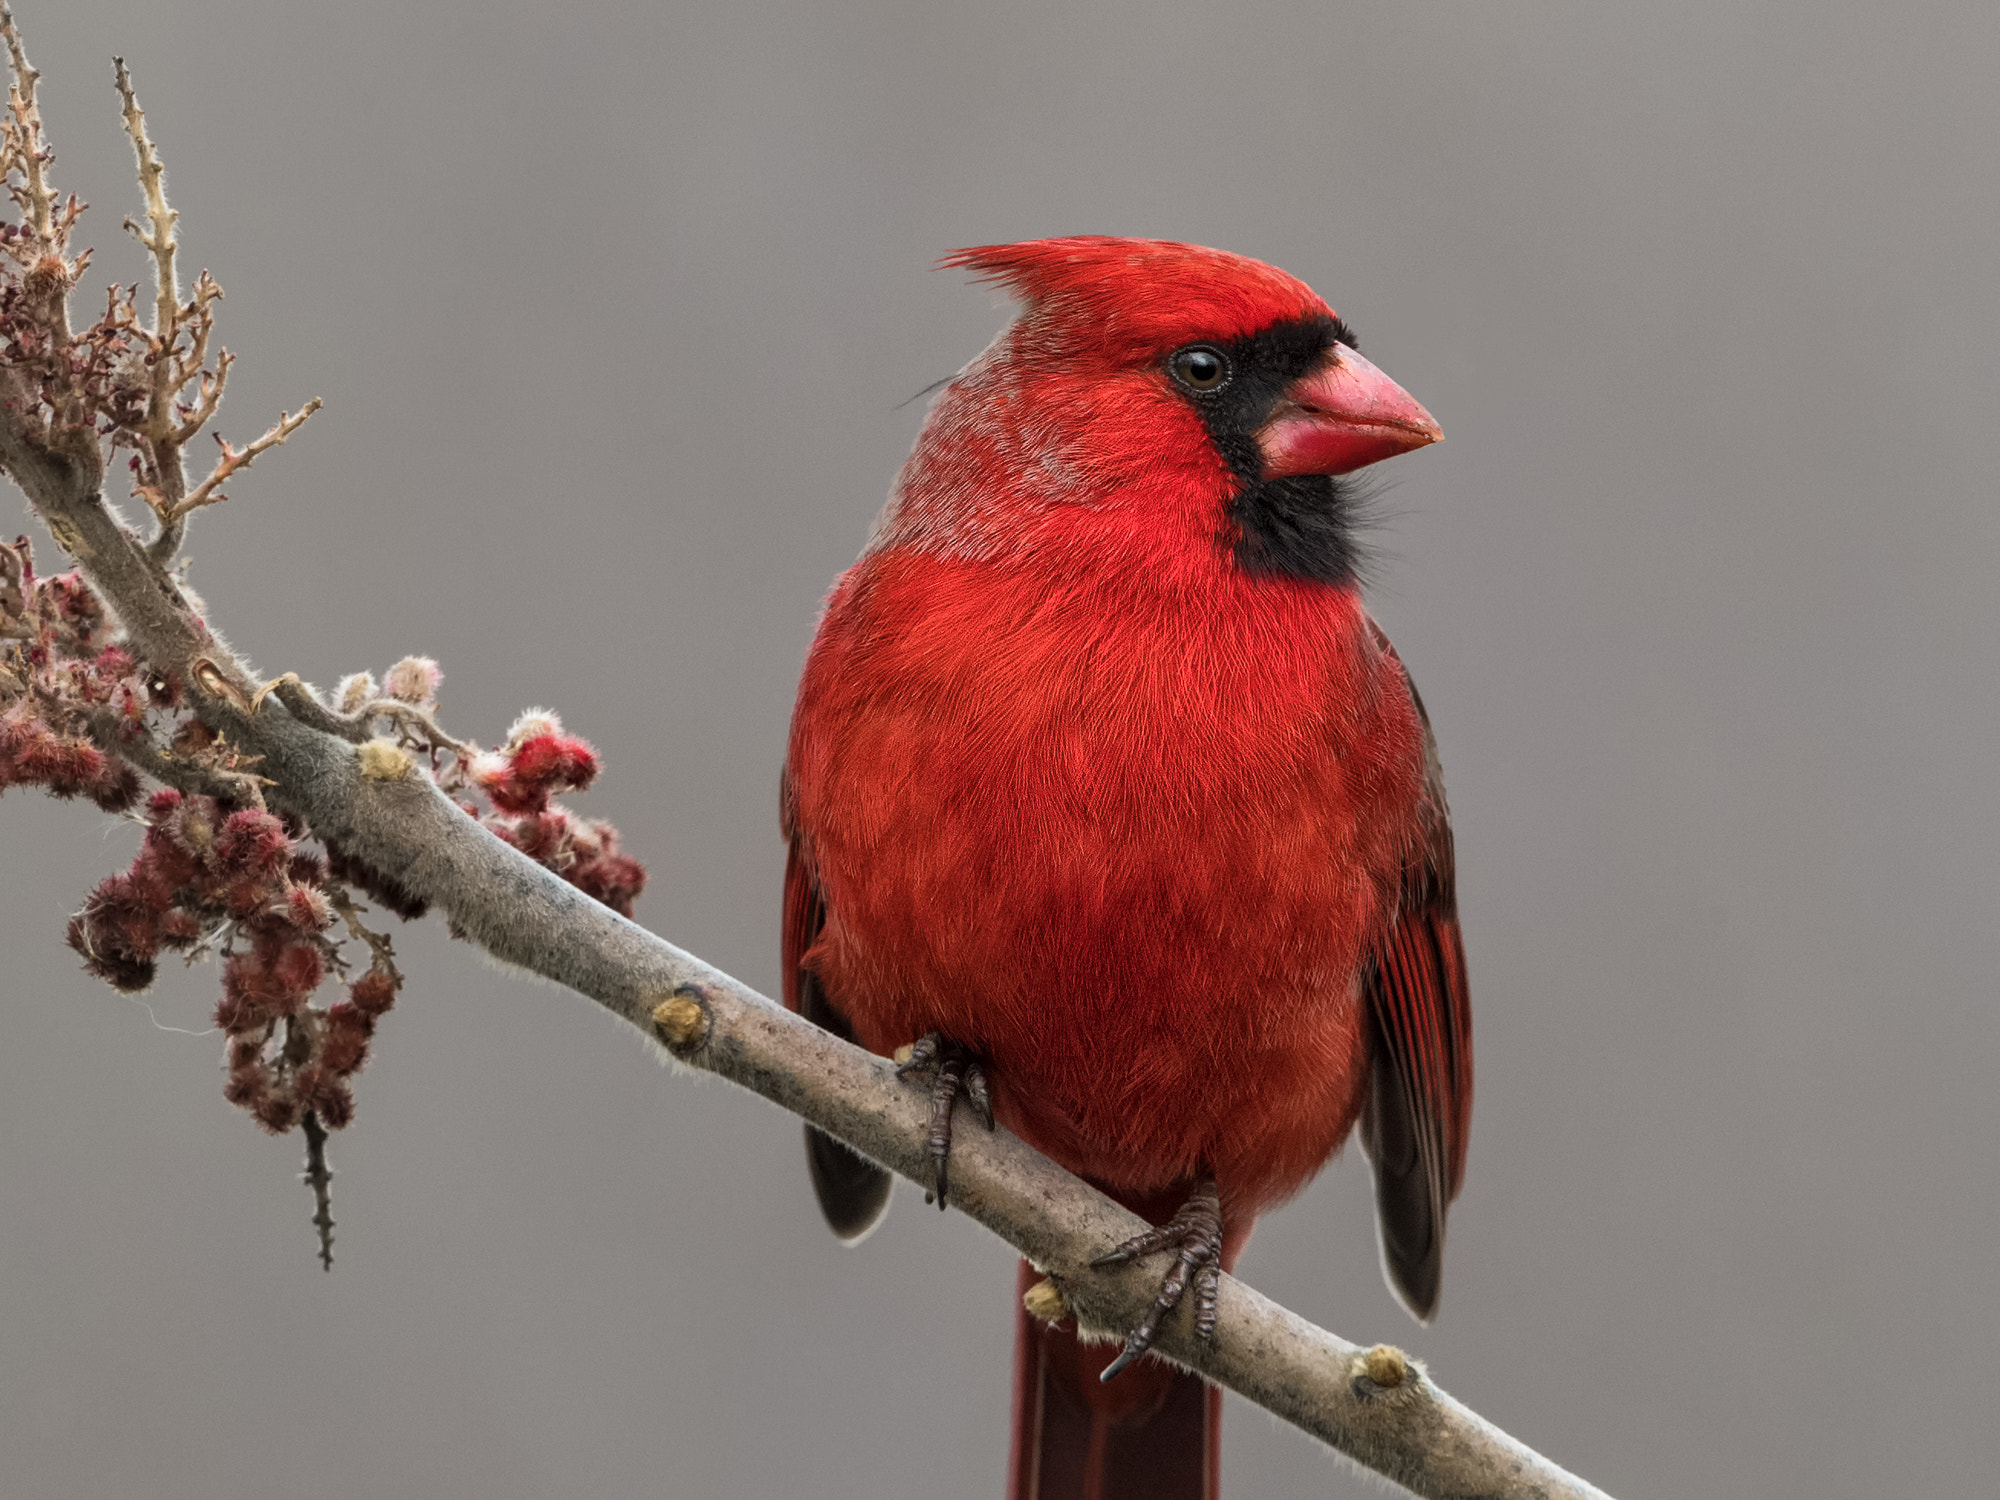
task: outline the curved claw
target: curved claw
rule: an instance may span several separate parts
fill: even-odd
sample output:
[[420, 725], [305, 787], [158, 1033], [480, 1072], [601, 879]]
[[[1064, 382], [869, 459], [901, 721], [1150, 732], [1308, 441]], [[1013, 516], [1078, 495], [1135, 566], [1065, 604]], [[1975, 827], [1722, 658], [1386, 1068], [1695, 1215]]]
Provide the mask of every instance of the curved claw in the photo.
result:
[[988, 1130], [994, 1129], [990, 1090], [981, 1064], [971, 1052], [932, 1031], [912, 1045], [908, 1056], [895, 1067], [898, 1077], [921, 1071], [933, 1071], [929, 1102], [928, 1153], [933, 1164], [934, 1182], [925, 1202], [936, 1202], [942, 1211], [946, 1203], [954, 1105], [962, 1093]]
[[991, 1132], [995, 1127], [995, 1123], [990, 1091], [983, 1069], [977, 1061], [968, 1061], [965, 1072], [965, 1090], [967, 1099], [978, 1115], [985, 1129]]
[[1150, 1349], [1162, 1318], [1180, 1304], [1191, 1280], [1195, 1288], [1195, 1336], [1203, 1342], [1213, 1337], [1217, 1313], [1223, 1228], [1219, 1195], [1212, 1177], [1205, 1178], [1186, 1203], [1167, 1224], [1126, 1241], [1090, 1263], [1098, 1268], [1120, 1265], [1157, 1250], [1171, 1249], [1177, 1252], [1152, 1304], [1127, 1338], [1121, 1354], [1101, 1373], [1100, 1381], [1110, 1381]]

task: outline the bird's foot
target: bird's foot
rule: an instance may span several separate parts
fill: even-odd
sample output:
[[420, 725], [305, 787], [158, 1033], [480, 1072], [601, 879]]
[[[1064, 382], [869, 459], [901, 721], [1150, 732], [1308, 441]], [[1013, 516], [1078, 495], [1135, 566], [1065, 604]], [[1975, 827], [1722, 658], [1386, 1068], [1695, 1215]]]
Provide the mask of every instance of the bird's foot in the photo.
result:
[[995, 1128], [990, 1093], [983, 1068], [975, 1053], [931, 1031], [910, 1048], [908, 1057], [899, 1057], [896, 1070], [899, 1077], [914, 1073], [927, 1073], [931, 1076], [928, 1148], [934, 1167], [934, 1184], [924, 1200], [945, 1207], [954, 1105], [962, 1094], [989, 1131]]
[[1138, 1326], [1128, 1336], [1121, 1354], [1101, 1373], [1100, 1380], [1109, 1381], [1149, 1350], [1162, 1318], [1178, 1306], [1192, 1279], [1195, 1291], [1195, 1336], [1204, 1341], [1212, 1338], [1216, 1321], [1223, 1236], [1223, 1217], [1216, 1183], [1211, 1175], [1203, 1179], [1181, 1209], [1166, 1224], [1127, 1241], [1091, 1263], [1096, 1268], [1112, 1267], [1160, 1250], [1175, 1251], [1175, 1259], [1162, 1281], [1158, 1294]]

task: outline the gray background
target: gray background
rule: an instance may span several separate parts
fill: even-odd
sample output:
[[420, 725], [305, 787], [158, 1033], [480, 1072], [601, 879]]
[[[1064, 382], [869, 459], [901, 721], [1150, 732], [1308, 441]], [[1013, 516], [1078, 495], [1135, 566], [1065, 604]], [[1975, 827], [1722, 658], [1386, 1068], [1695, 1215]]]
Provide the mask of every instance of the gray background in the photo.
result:
[[[222, 429], [239, 440], [321, 393], [327, 411], [194, 529], [195, 582], [266, 669], [328, 680], [414, 649], [441, 658], [449, 723], [491, 742], [518, 707], [551, 702], [610, 764], [584, 809], [613, 817], [651, 865], [642, 920], [767, 991], [777, 984], [776, 782], [790, 695], [823, 588], [857, 548], [922, 412], [896, 404], [982, 347], [1004, 315], [989, 293], [925, 268], [959, 244], [1086, 230], [1225, 245], [1281, 264], [1318, 287], [1442, 422], [1449, 441], [1395, 465], [1375, 605], [1421, 682], [1439, 727], [1461, 846], [1480, 1093], [1439, 1323], [1419, 1331], [1392, 1305], [1375, 1267], [1364, 1170], [1351, 1152], [1295, 1205], [1264, 1221], [1243, 1272], [1284, 1303], [1364, 1340], [1397, 1339], [1430, 1361], [1445, 1385], [1618, 1496], [1989, 1494], [1999, 1335], [1995, 1059], [1995, 8], [1989, 4], [21, 4], [61, 180], [95, 202], [91, 285], [141, 275], [109, 55], [132, 61], [183, 212], [190, 273], [204, 264], [227, 288], [226, 337], [243, 354]], [[617, 1026], [574, 998], [494, 972], [433, 922], [398, 935], [411, 979], [336, 1147], [339, 1265], [315, 1265], [295, 1141], [271, 1142], [219, 1099], [219, 1044], [160, 1028], [76, 969], [63, 918], [130, 853], [135, 831], [90, 810], [18, 794], [0, 803], [0, 1480], [9, 1496], [946, 1496], [997, 1493], [1003, 1472], [1012, 1270], [1009, 1253], [960, 1216], [923, 1213], [909, 1189], [870, 1243], [844, 1251], [822, 1231], [805, 1182], [795, 1122], [725, 1086], [669, 1077]], [[1369, 1483], [1259, 1412], [1233, 1404], [1224, 1480], [1235, 1495], [1363, 1495]], [[148, 1000], [160, 1025], [200, 1030], [217, 989], [214, 970], [169, 975]]]

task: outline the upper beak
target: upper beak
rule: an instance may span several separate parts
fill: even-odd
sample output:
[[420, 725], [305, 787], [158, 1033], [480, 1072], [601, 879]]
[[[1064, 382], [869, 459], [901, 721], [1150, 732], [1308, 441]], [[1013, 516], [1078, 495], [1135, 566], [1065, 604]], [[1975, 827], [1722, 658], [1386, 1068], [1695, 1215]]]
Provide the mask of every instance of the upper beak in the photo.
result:
[[1353, 349], [1337, 344], [1321, 364], [1292, 384], [1256, 436], [1266, 476], [1343, 474], [1440, 440], [1443, 435], [1432, 416], [1405, 391]]

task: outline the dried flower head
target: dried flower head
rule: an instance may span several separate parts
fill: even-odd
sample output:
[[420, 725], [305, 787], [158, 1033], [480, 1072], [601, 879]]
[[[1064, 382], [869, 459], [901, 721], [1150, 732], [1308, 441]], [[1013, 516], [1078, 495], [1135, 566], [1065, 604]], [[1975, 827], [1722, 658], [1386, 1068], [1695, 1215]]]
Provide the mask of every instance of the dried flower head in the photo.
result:
[[437, 662], [429, 657], [410, 656], [402, 659], [391, 668], [387, 676], [385, 686], [387, 696], [401, 702], [427, 709], [435, 706], [443, 674]]
[[352, 715], [380, 696], [376, 682], [371, 673], [363, 672], [350, 675], [342, 679], [336, 689], [336, 703], [341, 713]]

